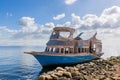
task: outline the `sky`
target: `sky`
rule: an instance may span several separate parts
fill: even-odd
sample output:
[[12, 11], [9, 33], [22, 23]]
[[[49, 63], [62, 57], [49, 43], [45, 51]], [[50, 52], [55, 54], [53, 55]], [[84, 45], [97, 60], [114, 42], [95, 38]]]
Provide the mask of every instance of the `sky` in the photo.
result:
[[45, 46], [45, 43], [49, 40], [50, 32], [51, 34], [53, 28], [56, 27], [60, 26], [65, 27], [70, 27], [76, 29], [76, 34], [81, 33], [79, 32], [84, 32], [83, 39], [84, 37], [87, 39], [93, 34], [98, 31], [98, 35], [97, 38], [103, 41], [103, 50], [108, 53], [107, 56], [110, 52], [111, 55], [119, 55], [120, 53], [120, 49], [119, 51], [120, 45], [119, 41], [120, 39], [120, 0], [0, 0], [0, 46], [26, 46], [24, 45], [31, 46], [37, 46], [35, 45], [41, 46]]

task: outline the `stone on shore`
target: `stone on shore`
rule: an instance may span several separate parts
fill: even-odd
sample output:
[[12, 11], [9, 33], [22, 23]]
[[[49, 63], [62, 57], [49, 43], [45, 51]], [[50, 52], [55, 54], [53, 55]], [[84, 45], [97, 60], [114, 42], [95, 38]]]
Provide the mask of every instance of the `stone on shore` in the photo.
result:
[[94, 60], [90, 62], [86, 63], [78, 64], [74, 66], [66, 66], [65, 68], [59, 67], [58, 66], [55, 70], [47, 72], [48, 73], [44, 73], [39, 76], [38, 80], [120, 80], [120, 56], [116, 57], [111, 57], [106, 60], [102, 59]]

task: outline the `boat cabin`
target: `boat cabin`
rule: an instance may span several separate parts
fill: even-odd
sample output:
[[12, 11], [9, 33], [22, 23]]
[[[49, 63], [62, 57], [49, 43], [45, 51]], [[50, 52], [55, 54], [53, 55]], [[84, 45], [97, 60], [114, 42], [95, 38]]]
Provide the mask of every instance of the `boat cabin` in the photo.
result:
[[[75, 29], [66, 27], [55, 27], [53, 30], [52, 35], [51, 33], [50, 39], [47, 43], [46, 45], [47, 45], [46, 49], [45, 50], [46, 53], [53, 53], [57, 54], [55, 53], [64, 54], [72, 54], [87, 53], [97, 53], [102, 51], [102, 44], [100, 40], [96, 39], [96, 37], [97, 33], [94, 34], [92, 38], [91, 36], [91, 38], [87, 40], [83, 40], [80, 36], [84, 33], [81, 33], [76, 37], [74, 39], [73, 34], [75, 31]], [[61, 32], [68, 32], [69, 34], [69, 36], [67, 38], [60, 35]]]

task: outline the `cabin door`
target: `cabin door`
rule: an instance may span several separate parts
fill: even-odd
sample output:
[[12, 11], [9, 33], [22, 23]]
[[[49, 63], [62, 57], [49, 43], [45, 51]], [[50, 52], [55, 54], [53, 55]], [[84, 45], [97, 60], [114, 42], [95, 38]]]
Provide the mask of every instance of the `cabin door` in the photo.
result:
[[74, 44], [74, 53], [77, 53], [78, 51], [77, 47], [78, 45], [78, 41], [75, 41]]

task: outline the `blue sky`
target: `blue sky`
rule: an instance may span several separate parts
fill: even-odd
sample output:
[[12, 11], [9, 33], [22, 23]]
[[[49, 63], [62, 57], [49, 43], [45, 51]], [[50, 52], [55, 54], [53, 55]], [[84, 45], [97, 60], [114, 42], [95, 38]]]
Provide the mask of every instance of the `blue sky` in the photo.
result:
[[[103, 9], [116, 5], [116, 6], [120, 6], [120, 1], [118, 0], [78, 0], [74, 3], [70, 5], [65, 4], [65, 0], [1, 0], [0, 3], [0, 25], [2, 26], [6, 26], [12, 29], [19, 29], [20, 27], [18, 26], [18, 22], [21, 17], [25, 16], [34, 17], [36, 22], [37, 23], [41, 24], [45, 24], [47, 22], [53, 22], [57, 24], [58, 23], [64, 23], [64, 22], [69, 20], [70, 18], [71, 13], [74, 13], [82, 17], [83, 16], [87, 14], [95, 14], [99, 16], [103, 10]], [[66, 18], [59, 21], [54, 21], [52, 18], [52, 17], [58, 15], [56, 14], [61, 14], [59, 13], [64, 13], [66, 14]]]

